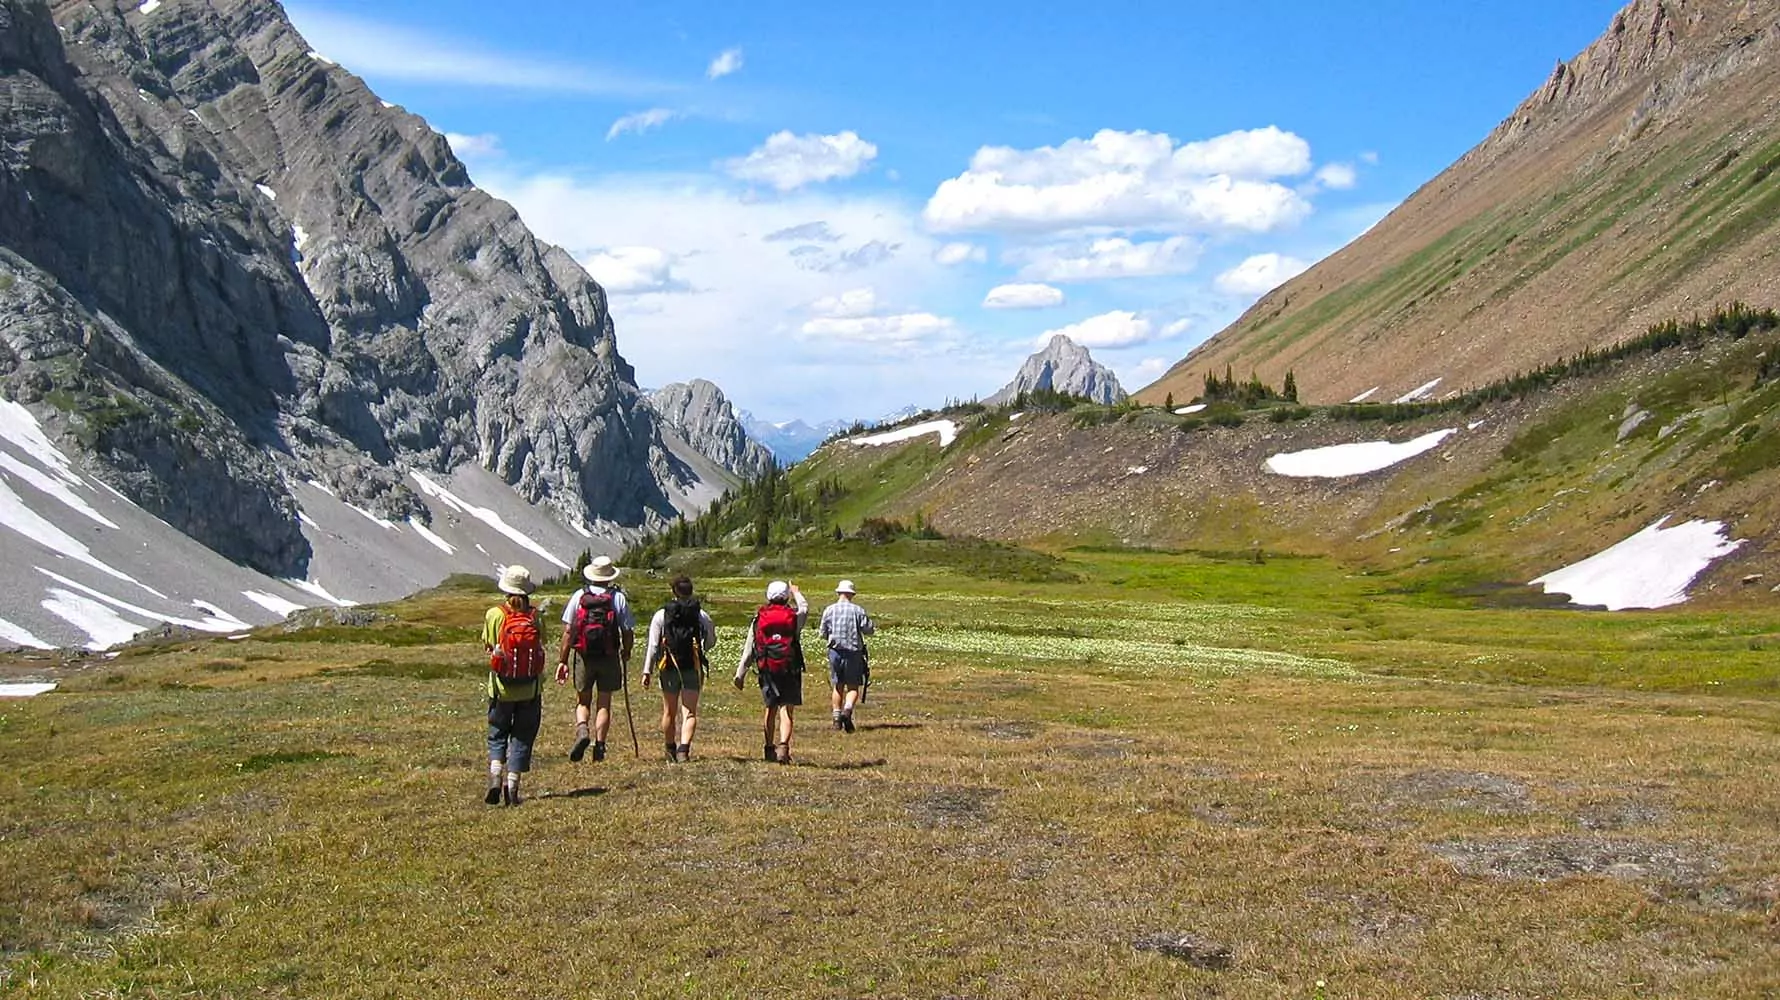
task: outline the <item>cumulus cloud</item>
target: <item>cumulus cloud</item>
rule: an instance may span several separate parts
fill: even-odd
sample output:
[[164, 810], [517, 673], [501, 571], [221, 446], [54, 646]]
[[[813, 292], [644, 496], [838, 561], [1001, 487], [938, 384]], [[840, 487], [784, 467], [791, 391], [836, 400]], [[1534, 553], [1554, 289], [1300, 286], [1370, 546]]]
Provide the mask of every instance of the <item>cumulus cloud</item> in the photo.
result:
[[744, 62], [742, 49], [738, 47], [725, 50], [711, 60], [705, 73], [708, 79], [715, 80], [739, 71], [743, 66]]
[[1165, 325], [1162, 330], [1159, 339], [1172, 339], [1184, 335], [1193, 327], [1193, 321], [1188, 318], [1180, 318]]
[[1115, 348], [1135, 346], [1155, 339], [1155, 329], [1150, 320], [1130, 311], [1111, 311], [1079, 322], [1045, 332], [1033, 341], [1040, 350], [1046, 347], [1055, 336], [1065, 336], [1080, 346], [1091, 348]]
[[1084, 246], [1066, 247], [1051, 246], [1015, 251], [1011, 258], [1026, 261], [1020, 272], [1021, 277], [1035, 280], [1065, 282], [1117, 278], [1184, 274], [1193, 270], [1198, 260], [1199, 248], [1197, 243], [1185, 237], [1172, 237], [1161, 240], [1137, 242], [1121, 237], [1110, 237], [1092, 241]]
[[1350, 164], [1342, 163], [1331, 163], [1323, 166], [1315, 174], [1316, 181], [1323, 187], [1334, 190], [1349, 190], [1357, 184], [1358, 176], [1356, 169]]
[[494, 134], [469, 135], [450, 132], [445, 132], [444, 136], [456, 157], [464, 160], [493, 158], [504, 154], [500, 137]]
[[980, 263], [987, 261], [987, 253], [984, 247], [965, 242], [951, 242], [941, 246], [934, 254], [935, 261], [944, 266], [956, 266], [967, 262]]
[[655, 129], [680, 116], [679, 112], [666, 108], [652, 108], [647, 110], [622, 116], [611, 124], [606, 134], [606, 140], [610, 141], [627, 132], [641, 134]]
[[1295, 135], [1272, 126], [1179, 145], [1165, 133], [1102, 130], [1089, 139], [1072, 139], [1056, 147], [1021, 150], [1005, 147], [983, 147], [975, 154], [967, 171], [940, 184], [925, 207], [924, 218], [936, 232], [1037, 232], [1087, 228], [1238, 232], [1265, 232], [1297, 222], [1310, 211], [1304, 196], [1276, 180], [1310, 171], [1310, 145]]
[[1270, 291], [1309, 268], [1308, 262], [1276, 253], [1266, 253], [1249, 257], [1237, 266], [1219, 275], [1215, 283], [1219, 290], [1231, 295], [1242, 296], [1255, 296]]
[[855, 176], [877, 157], [878, 148], [849, 130], [833, 135], [796, 135], [787, 130], [775, 133], [747, 156], [726, 161], [723, 168], [732, 176], [750, 182], [767, 184], [781, 191], [789, 191], [814, 183]]
[[880, 316], [842, 317], [820, 317], [811, 319], [801, 327], [801, 332], [808, 336], [864, 344], [901, 351], [918, 346], [937, 337], [954, 333], [956, 329], [954, 320], [929, 313], [920, 312]]
[[1128, 386], [1140, 387], [1149, 385], [1161, 377], [1171, 366], [1170, 362], [1161, 358], [1147, 358], [1130, 367], [1121, 379], [1122, 383]]
[[813, 221], [777, 230], [768, 234], [762, 239], [766, 242], [800, 242], [832, 243], [840, 241], [840, 236], [833, 231], [825, 221]]
[[824, 297], [811, 304], [810, 311], [819, 318], [857, 318], [869, 316], [878, 311], [880, 304], [874, 288], [865, 287], [848, 290], [838, 295]]
[[642, 246], [613, 248], [595, 253], [582, 260], [583, 268], [612, 295], [633, 295], [687, 290], [686, 285], [673, 275], [674, 256], [658, 248]]
[[1042, 283], [1015, 283], [997, 286], [989, 291], [982, 303], [983, 307], [993, 309], [1041, 309], [1064, 305], [1065, 296], [1062, 290]]

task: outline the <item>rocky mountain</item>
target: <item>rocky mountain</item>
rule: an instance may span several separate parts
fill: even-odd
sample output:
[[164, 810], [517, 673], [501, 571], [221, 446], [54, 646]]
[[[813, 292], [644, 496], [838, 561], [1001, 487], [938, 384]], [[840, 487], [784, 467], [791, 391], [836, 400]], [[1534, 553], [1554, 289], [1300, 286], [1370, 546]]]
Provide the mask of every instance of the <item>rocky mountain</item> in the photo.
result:
[[820, 444], [834, 434], [847, 429], [851, 424], [844, 421], [824, 421], [813, 426], [800, 419], [775, 423], [762, 420], [743, 410], [739, 416], [750, 437], [769, 449], [782, 464], [792, 464], [805, 458]]
[[[536, 241], [510, 207], [476, 188], [441, 136], [419, 118], [379, 100], [359, 79], [310, 50], [273, 0], [156, 0], [152, 2], [0, 0], [0, 397], [19, 406], [0, 509], [10, 552], [5, 609], [41, 617], [45, 580], [33, 571], [76, 550], [33, 532], [81, 506], [97, 487], [263, 580], [315, 581], [318, 572], [351, 572], [362, 596], [429, 582], [468, 564], [483, 572], [502, 560], [572, 561], [575, 543], [607, 547], [705, 501], [719, 486], [666, 439], [619, 352], [604, 293], [564, 251]], [[420, 536], [416, 559], [381, 577], [352, 533], [329, 532], [311, 508], [334, 507], [380, 528], [439, 536], [460, 518], [494, 530], [437, 546]], [[137, 560], [128, 569], [94, 558], [114, 570], [79, 585], [176, 577]], [[246, 621], [266, 610], [234, 599]]]
[[688, 383], [672, 383], [649, 394], [648, 401], [665, 426], [675, 432], [695, 450], [741, 480], [760, 475], [774, 459], [774, 453], [751, 437], [729, 401], [717, 385], [702, 379], [695, 379]]
[[1765, 305], [1780, 301], [1780, 275], [1771, 264], [1780, 247], [1780, 5], [1753, 0], [1635, 0], [1615, 16], [1602, 38], [1565, 63], [1479, 145], [1352, 244], [1281, 287], [1139, 394], [1147, 402], [1195, 396], [1206, 373], [1254, 371], [1276, 387], [1289, 369], [1308, 401], [1390, 400], [1421, 391], [1433, 397], [1624, 340], [1656, 322], [1737, 300]]
[[1027, 359], [1013, 380], [985, 401], [988, 405], [1000, 405], [1011, 401], [1021, 393], [1037, 390], [1049, 390], [1082, 396], [1103, 404], [1110, 404], [1124, 399], [1127, 395], [1110, 369], [1094, 361], [1087, 349], [1076, 344], [1066, 336], [1053, 336], [1044, 348]]

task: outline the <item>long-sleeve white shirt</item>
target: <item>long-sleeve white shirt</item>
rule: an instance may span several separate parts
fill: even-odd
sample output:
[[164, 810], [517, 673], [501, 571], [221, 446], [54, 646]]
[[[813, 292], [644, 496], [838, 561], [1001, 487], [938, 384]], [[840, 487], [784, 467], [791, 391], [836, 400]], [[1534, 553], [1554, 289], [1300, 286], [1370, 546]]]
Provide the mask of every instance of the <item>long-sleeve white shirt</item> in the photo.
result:
[[[665, 625], [666, 608], [655, 611], [651, 619], [646, 642], [642, 669], [645, 676], [653, 674], [661, 647]], [[714, 623], [708, 614], [701, 608], [699, 613], [702, 630], [703, 649], [708, 656], [717, 646], [717, 637]]]

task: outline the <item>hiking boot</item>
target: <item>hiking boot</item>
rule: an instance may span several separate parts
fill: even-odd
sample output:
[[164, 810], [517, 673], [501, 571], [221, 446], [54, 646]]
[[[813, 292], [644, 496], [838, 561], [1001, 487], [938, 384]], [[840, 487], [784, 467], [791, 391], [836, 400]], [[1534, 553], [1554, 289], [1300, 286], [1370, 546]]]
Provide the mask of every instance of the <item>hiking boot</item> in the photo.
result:
[[517, 785], [503, 785], [501, 791], [502, 806], [517, 807], [523, 802]]
[[778, 764], [789, 765], [791, 762], [790, 746], [788, 742], [782, 742], [777, 744], [775, 751], [775, 759]]
[[[582, 760], [591, 742], [590, 738], [583, 729], [578, 735], [569, 754], [569, 761], [577, 763]], [[600, 758], [596, 752], [596, 761]]]
[[487, 805], [498, 805], [501, 800], [503, 786], [500, 777], [491, 777], [489, 783], [484, 800]]
[[594, 762], [601, 762], [605, 760], [607, 755], [607, 747], [604, 741], [593, 743], [593, 758]]
[[842, 716], [841, 720], [841, 724], [845, 732], [850, 734], [855, 732], [855, 724], [851, 713], [847, 713]]
[[678, 748], [676, 744], [670, 743], [664, 744], [667, 763], [678, 763]]
[[676, 750], [676, 761], [681, 763], [690, 762], [690, 744], [680, 744]]
[[833, 716], [832, 727], [835, 731], [843, 731], [845, 727], [844, 716], [837, 714]]
[[763, 745], [763, 759], [767, 762], [776, 762], [776, 756], [775, 745], [768, 743]]

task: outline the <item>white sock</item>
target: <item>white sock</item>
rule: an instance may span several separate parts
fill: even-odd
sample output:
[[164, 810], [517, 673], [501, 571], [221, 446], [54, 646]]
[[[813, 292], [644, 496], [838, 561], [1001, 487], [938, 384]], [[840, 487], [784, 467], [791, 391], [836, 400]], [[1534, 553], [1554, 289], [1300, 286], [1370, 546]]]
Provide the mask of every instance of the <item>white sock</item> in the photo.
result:
[[489, 763], [489, 774], [491, 779], [499, 780], [502, 776], [504, 771], [504, 763], [499, 760], [491, 760]]
[[508, 787], [516, 789], [519, 785], [520, 781], [520, 772], [511, 771], [506, 773], [505, 782]]

